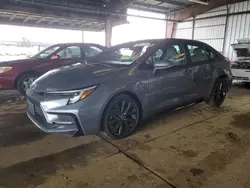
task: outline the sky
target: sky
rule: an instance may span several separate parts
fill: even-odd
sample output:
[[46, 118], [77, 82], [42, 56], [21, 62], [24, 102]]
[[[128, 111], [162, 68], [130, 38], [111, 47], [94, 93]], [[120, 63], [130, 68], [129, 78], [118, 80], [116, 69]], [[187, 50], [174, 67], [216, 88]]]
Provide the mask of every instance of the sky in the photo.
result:
[[[23, 37], [27, 38], [33, 42], [41, 42], [51, 44], [55, 43], [72, 42], [82, 42], [82, 31], [68, 30], [52, 29], [42, 28], [28, 27], [14, 26], [4, 25], [0, 25], [0, 41], [21, 41]], [[166, 29], [166, 22], [159, 20], [147, 19], [129, 16], [127, 19], [129, 23], [113, 27], [112, 38], [112, 45], [135, 40], [154, 38], [164, 38]], [[90, 32], [84, 31], [84, 42], [90, 42], [105, 45], [105, 35], [104, 31], [100, 32]], [[130, 9], [128, 9], [128, 14], [146, 16], [161, 18], [165, 18], [165, 15], [161, 14], [152, 13]]]

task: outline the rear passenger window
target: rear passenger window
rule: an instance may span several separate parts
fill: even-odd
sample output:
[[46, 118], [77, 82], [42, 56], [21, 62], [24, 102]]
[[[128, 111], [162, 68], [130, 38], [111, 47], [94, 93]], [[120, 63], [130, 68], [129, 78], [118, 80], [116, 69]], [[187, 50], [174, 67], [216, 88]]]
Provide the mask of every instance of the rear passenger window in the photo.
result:
[[209, 60], [220, 60], [221, 59], [219, 53], [220, 52], [217, 52], [211, 48], [210, 48], [206, 46], [205, 45], [205, 49], [207, 53]]
[[102, 50], [94, 46], [85, 46], [82, 48], [85, 54], [85, 57], [93, 57], [100, 53], [101, 51], [102, 53]]
[[200, 62], [202, 62], [208, 60], [208, 52], [204, 50], [204, 48], [200, 46], [196, 45], [188, 45], [188, 48], [191, 60], [193, 63]]
[[76, 46], [70, 46], [68, 47], [63, 49], [56, 54], [61, 58], [59, 59], [65, 59], [80, 58], [81, 56], [81, 52], [80, 47]]

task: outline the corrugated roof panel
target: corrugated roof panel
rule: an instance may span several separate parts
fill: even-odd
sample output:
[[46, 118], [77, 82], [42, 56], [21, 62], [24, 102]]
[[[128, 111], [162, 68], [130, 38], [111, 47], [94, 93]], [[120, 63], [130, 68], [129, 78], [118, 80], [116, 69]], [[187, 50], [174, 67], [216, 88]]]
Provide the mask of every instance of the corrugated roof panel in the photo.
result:
[[199, 40], [216, 39], [223, 39], [224, 37], [225, 25], [220, 25], [222, 26], [205, 27], [199, 28], [195, 28], [194, 37], [194, 39]]
[[156, 5], [160, 3], [162, 3], [156, 0], [140, 0], [135, 2], [139, 2], [150, 5]]
[[0, 11], [0, 22], [6, 24], [29, 26], [56, 28], [59, 26], [60, 29], [63, 25], [63, 28], [68, 29], [83, 29], [83, 24], [88, 23], [87, 28], [84, 24], [84, 29], [88, 30], [98, 29], [103, 30], [104, 28], [104, 22], [87, 20], [76, 18], [59, 17], [47, 16], [40, 15], [27, 13], [19, 12], [2, 11], [4, 10]]
[[210, 26], [217, 25], [221, 25], [226, 23], [226, 17], [219, 17], [215, 18], [211, 18], [202, 20], [196, 20], [195, 23], [195, 27], [199, 27]]
[[221, 53], [222, 53], [223, 47], [223, 41], [225, 40], [221, 39], [212, 40], [214, 39], [210, 40], [198, 40], [201, 41], [211, 46]]
[[231, 46], [231, 44], [236, 43], [238, 39], [249, 38], [250, 38], [250, 27], [249, 29], [250, 21], [250, 14], [245, 14], [241, 15], [238, 15], [230, 16], [228, 20], [227, 32], [225, 42], [225, 50], [223, 54], [231, 60], [235, 60], [236, 58], [235, 52]]
[[222, 11], [227, 10], [227, 6], [221, 6], [219, 7], [218, 7], [209, 11], [206, 12], [208, 13], [209, 12]]
[[203, 18], [215, 16], [226, 14], [227, 14], [227, 10], [225, 9], [223, 10], [218, 11], [203, 13], [205, 14], [201, 14], [197, 16], [195, 17], [197, 18]]
[[176, 24], [176, 28], [177, 30], [180, 29], [188, 28], [192, 28], [193, 24], [193, 22], [191, 21], [189, 22], [184, 22]]
[[173, 38], [190, 39], [192, 39], [192, 28], [190, 29], [189, 27], [188, 29], [174, 30], [173, 34]]
[[170, 9], [174, 9], [178, 7], [179, 6], [167, 3], [163, 3], [158, 5], [160, 7], [164, 7]]
[[250, 1], [246, 1], [242, 2], [233, 4], [230, 5], [229, 9], [229, 13], [234, 13], [239, 12], [246, 11], [250, 10]]

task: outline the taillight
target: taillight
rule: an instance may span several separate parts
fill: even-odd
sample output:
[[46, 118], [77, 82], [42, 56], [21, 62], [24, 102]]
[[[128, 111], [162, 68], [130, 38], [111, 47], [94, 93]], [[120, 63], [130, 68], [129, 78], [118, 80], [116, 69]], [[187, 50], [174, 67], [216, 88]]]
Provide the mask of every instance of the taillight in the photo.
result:
[[228, 61], [228, 64], [231, 65], [232, 65], [232, 61]]

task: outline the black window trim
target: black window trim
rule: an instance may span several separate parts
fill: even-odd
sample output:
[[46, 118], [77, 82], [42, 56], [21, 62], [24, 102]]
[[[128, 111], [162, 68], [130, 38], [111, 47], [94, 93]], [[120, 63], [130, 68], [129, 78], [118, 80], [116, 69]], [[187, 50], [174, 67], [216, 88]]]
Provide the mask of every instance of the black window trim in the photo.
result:
[[176, 68], [181, 67], [189, 66], [188, 65], [187, 54], [185, 48], [185, 43], [184, 45], [183, 41], [169, 41], [171, 42], [167, 42], [163, 47], [163, 52], [164, 56], [166, 54], [166, 50], [168, 46], [173, 45], [171, 46], [178, 45], [181, 50], [181, 47], [184, 51], [185, 55], [185, 64], [181, 65], [176, 65], [172, 67], [169, 68], [171, 68], [178, 67]]
[[[80, 55], [81, 55], [80, 59], [82, 59], [83, 57], [81, 46], [78, 44], [70, 44], [72, 45], [67, 45], [62, 47], [60, 51], [67, 48], [72, 47], [79, 47], [80, 49]], [[78, 59], [80, 58], [70, 58], [66, 59], [61, 59], [64, 60], [71, 60]], [[58, 50], [57, 54], [59, 52]]]
[[205, 48], [204, 43], [195, 41], [188, 41], [186, 42], [185, 43], [185, 48], [187, 52], [186, 54], [187, 54], [188, 63], [192, 65], [201, 64], [208, 64], [209, 62], [210, 61], [211, 61], [208, 56], [209, 55], [205, 55], [207, 56], [207, 60], [196, 62], [192, 62], [191, 55], [189, 50], [188, 45], [191, 45], [201, 47], [205, 52]]
[[[59, 47], [56, 51], [49, 55], [51, 56], [48, 56], [48, 60], [49, 59], [54, 55], [55, 55], [59, 52], [69, 47], [74, 46], [79, 47], [81, 51], [81, 56], [82, 56], [82, 50], [80, 45], [76, 44], [72, 45], [74, 44], [70, 45], [72, 44], [68, 45], [58, 45]], [[66, 60], [75, 59], [77, 58], [71, 58], [67, 59], [59, 59], [62, 60]], [[79, 57], [82, 59], [83, 57]], [[57, 47], [57, 45], [54, 46]]]
[[214, 52], [215, 56], [216, 57], [211, 59], [210, 57], [207, 58], [211, 61], [216, 61], [225, 59], [224, 58], [224, 56], [212, 47], [207, 44], [203, 43], [204, 47], [204, 49], [207, 49], [212, 51], [213, 52]]
[[88, 58], [92, 58], [90, 57], [86, 57], [86, 54], [83, 48], [86, 47], [91, 47], [92, 46], [97, 48], [101, 50], [101, 52], [99, 53], [101, 53], [106, 50], [108, 49], [108, 48], [98, 44], [91, 44], [93, 43], [89, 44], [84, 44], [84, 43], [80, 45], [82, 57], [82, 59]]
[[189, 64], [187, 57], [187, 51], [185, 50], [185, 46], [184, 41], [180, 40], [168, 41], [164, 40], [166, 41], [161, 42], [163, 43], [158, 44], [157, 48], [152, 51], [151, 51], [150, 55], [148, 55], [144, 57], [143, 56], [143, 61], [141, 62], [144, 62], [140, 64], [138, 68], [142, 70], [146, 70], [148, 69], [152, 70], [153, 68], [153, 64], [152, 60], [150, 64], [146, 64], [146, 61], [151, 58], [152, 58], [153, 54], [158, 50], [161, 49], [165, 50], [167, 46], [172, 45], [178, 45], [183, 47], [185, 55], [185, 59], [186, 63], [183, 65], [178, 65], [171, 67], [167, 69], [164, 70], [169, 70], [170, 68], [170, 70], [178, 68], [176, 69], [179, 69], [188, 68]]

